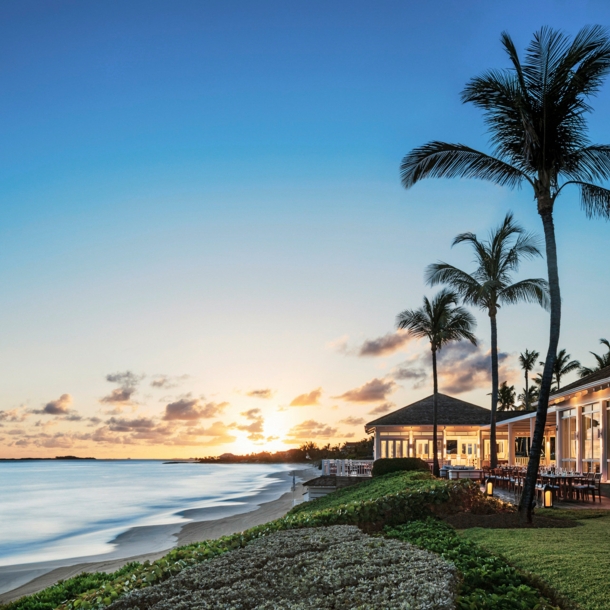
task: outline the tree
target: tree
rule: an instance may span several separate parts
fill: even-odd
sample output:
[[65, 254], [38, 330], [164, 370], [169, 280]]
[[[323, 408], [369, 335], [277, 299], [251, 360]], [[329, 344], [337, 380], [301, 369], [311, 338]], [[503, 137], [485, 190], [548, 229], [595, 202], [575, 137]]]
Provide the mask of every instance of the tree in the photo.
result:
[[[557, 354], [554, 360], [552, 372], [555, 382], [556, 382], [555, 391], [559, 391], [561, 387], [561, 378], [569, 373], [581, 368], [580, 362], [576, 360], [570, 360], [571, 355], [567, 353], [565, 349], [561, 349]], [[545, 362], [540, 362], [540, 366], [544, 366]]]
[[491, 468], [497, 468], [496, 419], [496, 413], [498, 402], [498, 383], [497, 313], [503, 305], [515, 304], [521, 301], [536, 302], [548, 309], [548, 285], [545, 279], [528, 279], [513, 283], [512, 274], [517, 271], [523, 259], [542, 256], [537, 246], [537, 239], [514, 221], [512, 213], [508, 212], [501, 226], [490, 232], [488, 240], [479, 240], [475, 234], [470, 232], [459, 234], [454, 240], [452, 245], [467, 243], [473, 247], [477, 268], [470, 274], [444, 262], [429, 265], [426, 271], [426, 280], [430, 285], [447, 284], [458, 293], [464, 303], [486, 310], [490, 319], [491, 329], [491, 360], [492, 382], [490, 428]]
[[530, 458], [519, 509], [522, 520], [531, 521], [536, 482], [542, 448], [554, 363], [560, 335], [561, 302], [553, 212], [559, 194], [567, 185], [575, 185], [580, 190], [581, 204], [587, 216], [610, 218], [610, 190], [594, 184], [610, 178], [610, 145], [591, 144], [587, 136], [586, 114], [592, 110], [587, 100], [597, 93], [610, 69], [610, 39], [606, 30], [600, 26], [586, 26], [571, 40], [563, 33], [544, 27], [535, 33], [522, 61], [508, 33], [501, 34], [501, 40], [512, 67], [506, 70], [492, 70], [470, 80], [462, 94], [462, 101], [482, 109], [491, 137], [492, 155], [463, 145], [434, 141], [414, 149], [404, 157], [401, 166], [402, 185], [407, 189], [424, 178], [478, 178], [513, 189], [528, 183], [532, 188], [544, 229], [550, 297], [550, 319], [549, 342], [541, 386]]
[[[529, 374], [535, 365], [536, 361], [539, 357], [539, 352], [534, 350], [530, 351], [526, 349], [525, 352], [520, 354], [519, 358], [519, 362], [524, 372], [525, 384], [524, 393], [519, 398], [523, 397], [524, 410], [529, 410], [530, 406], [533, 401], [529, 385]], [[534, 399], [537, 399], [537, 394]]]
[[432, 356], [433, 382], [433, 473], [437, 478], [440, 474], [437, 447], [437, 411], [438, 395], [437, 354], [443, 346], [449, 343], [466, 339], [476, 346], [477, 342], [473, 332], [476, 322], [472, 314], [458, 304], [458, 295], [454, 292], [443, 288], [431, 301], [424, 297], [423, 302], [423, 307], [415, 310], [406, 310], [397, 315], [397, 328], [407, 330], [415, 337], [429, 339]]
[[589, 352], [593, 355], [597, 362], [597, 366], [593, 368], [585, 367], [580, 367], [579, 373], [582, 378], [599, 371], [604, 368], [610, 366], [610, 342], [606, 339], [603, 338], [599, 340], [601, 344], [606, 346], [608, 351], [601, 356], [593, 352]]
[[503, 412], [504, 411], [515, 410], [515, 402], [516, 394], [514, 385], [508, 386], [507, 381], [503, 381], [499, 388], [498, 397], [499, 403], [498, 410]]
[[521, 403], [519, 410], [529, 411], [533, 403], [538, 400], [539, 392], [537, 385], [530, 385], [525, 391], [525, 387], [523, 393], [519, 394], [518, 399]]

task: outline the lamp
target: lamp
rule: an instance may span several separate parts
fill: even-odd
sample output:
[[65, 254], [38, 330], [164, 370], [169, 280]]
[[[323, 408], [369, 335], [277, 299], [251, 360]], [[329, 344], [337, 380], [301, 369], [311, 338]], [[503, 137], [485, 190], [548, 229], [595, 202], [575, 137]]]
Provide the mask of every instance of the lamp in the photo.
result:
[[490, 476], [487, 480], [485, 487], [485, 492], [487, 496], [493, 496], [493, 491], [494, 485], [492, 476], [491, 478]]
[[544, 508], [553, 508], [553, 491], [551, 487], [546, 483], [543, 488], [543, 504]]

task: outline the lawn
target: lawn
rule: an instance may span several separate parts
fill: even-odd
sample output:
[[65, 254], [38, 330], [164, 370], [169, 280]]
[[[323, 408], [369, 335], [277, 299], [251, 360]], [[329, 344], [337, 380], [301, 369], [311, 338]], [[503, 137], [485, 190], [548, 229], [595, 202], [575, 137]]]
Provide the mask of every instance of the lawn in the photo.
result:
[[550, 516], [577, 519], [580, 527], [565, 529], [546, 529], [508, 530], [474, 528], [461, 532], [462, 536], [481, 545], [493, 553], [502, 555], [515, 566], [539, 576], [559, 592], [589, 610], [610, 610], [610, 593], [608, 589], [608, 576], [610, 572], [610, 513], [599, 511], [570, 511], [548, 510], [536, 512]]

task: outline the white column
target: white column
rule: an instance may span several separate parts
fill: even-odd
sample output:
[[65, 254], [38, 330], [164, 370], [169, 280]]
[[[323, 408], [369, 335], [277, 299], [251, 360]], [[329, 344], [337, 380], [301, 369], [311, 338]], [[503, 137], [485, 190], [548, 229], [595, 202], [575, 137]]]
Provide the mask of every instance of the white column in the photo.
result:
[[536, 419], [535, 416], [529, 418], [530, 430], [530, 448], [531, 450], [531, 445], [533, 441], [534, 436], [535, 424]]
[[515, 466], [515, 444], [513, 423], [508, 423], [507, 428], [508, 426], [508, 462], [509, 466]]
[[576, 410], [576, 472], [582, 472], [582, 444], [581, 440], [582, 434], [582, 406], [578, 406]]
[[375, 460], [379, 459], [381, 455], [380, 436], [379, 430], [377, 427], [375, 430], [374, 452], [374, 460]]
[[413, 445], [413, 431], [411, 427], [409, 430], [409, 456], [407, 457], [415, 457], [415, 451]]
[[563, 467], [562, 464], [562, 438], [561, 417], [561, 413], [558, 409], [556, 412], [556, 452], [555, 450], [556, 458], [556, 467], [559, 469]]
[[608, 443], [609, 439], [607, 427], [607, 416], [608, 402], [602, 400], [600, 411], [600, 471], [602, 475], [602, 480], [607, 481], [608, 479], [608, 456]]
[[445, 433], [444, 426], [441, 431], [440, 437], [441, 453], [440, 451], [441, 462], [444, 463], [446, 457], [445, 438]]

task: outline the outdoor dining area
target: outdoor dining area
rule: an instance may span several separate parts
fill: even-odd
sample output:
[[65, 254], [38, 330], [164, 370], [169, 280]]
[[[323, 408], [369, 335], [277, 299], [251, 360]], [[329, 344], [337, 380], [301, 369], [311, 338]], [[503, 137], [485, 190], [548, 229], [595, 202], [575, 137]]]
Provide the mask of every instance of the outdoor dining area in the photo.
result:
[[[602, 502], [601, 485], [601, 473], [583, 473], [573, 472], [551, 468], [541, 468], [538, 474], [536, 490], [541, 505], [552, 506], [555, 500], [563, 502]], [[506, 491], [518, 500], [523, 490], [526, 468], [514, 467], [499, 467], [498, 469], [485, 469], [486, 493], [493, 495], [494, 489]]]

